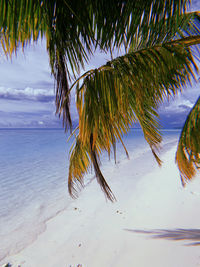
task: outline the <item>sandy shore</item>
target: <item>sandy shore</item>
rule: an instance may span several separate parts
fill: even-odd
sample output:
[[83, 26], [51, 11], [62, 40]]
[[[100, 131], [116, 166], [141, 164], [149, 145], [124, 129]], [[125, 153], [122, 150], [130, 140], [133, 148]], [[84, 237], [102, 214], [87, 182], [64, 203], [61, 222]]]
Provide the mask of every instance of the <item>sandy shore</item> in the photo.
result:
[[4, 262], [9, 263], [14, 267], [20, 266], [25, 267], [74, 267], [80, 264], [84, 267], [145, 267], [149, 266], [156, 267], [189, 267], [200, 266], [200, 254], [198, 244], [200, 240], [200, 217], [199, 213], [200, 199], [200, 176], [184, 188], [180, 184], [179, 174], [174, 162], [176, 146], [161, 155], [164, 163], [162, 168], [157, 167], [150, 153], [146, 153], [141, 157], [134, 160], [125, 160], [107, 174], [108, 182], [116, 196], [117, 203], [107, 203], [95, 180], [82, 191], [79, 198], [72, 203], [69, 208], [47, 222], [45, 231], [34, 242], [19, 253], [8, 257]]

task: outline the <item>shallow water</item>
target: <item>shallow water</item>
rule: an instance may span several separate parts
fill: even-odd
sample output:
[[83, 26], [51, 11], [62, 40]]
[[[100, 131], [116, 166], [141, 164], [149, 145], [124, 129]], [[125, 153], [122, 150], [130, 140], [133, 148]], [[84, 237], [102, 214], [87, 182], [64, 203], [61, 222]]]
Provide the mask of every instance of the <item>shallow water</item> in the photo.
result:
[[[7, 255], [15, 253], [27, 245], [35, 239], [39, 233], [45, 230], [45, 222], [50, 218], [54, 216], [62, 210], [67, 208], [73, 200], [69, 197], [67, 189], [68, 157], [70, 143], [67, 143], [67, 137], [63, 130], [47, 129], [26, 129], [28, 130], [20, 129], [2, 129], [0, 132], [0, 145], [1, 149], [0, 158], [0, 236], [1, 243], [0, 248], [0, 261]], [[142, 134], [140, 130], [131, 130], [129, 134], [124, 137], [124, 142], [129, 152], [130, 159], [137, 157], [148, 149]], [[164, 137], [164, 143], [168, 143], [177, 141], [179, 132], [177, 129], [172, 131], [163, 131]], [[102, 154], [102, 166], [104, 173], [114, 166], [114, 160], [108, 161], [108, 155]], [[127, 158], [121, 145], [117, 143], [117, 161], [120, 162]], [[93, 173], [86, 177], [86, 182], [94, 175]]]

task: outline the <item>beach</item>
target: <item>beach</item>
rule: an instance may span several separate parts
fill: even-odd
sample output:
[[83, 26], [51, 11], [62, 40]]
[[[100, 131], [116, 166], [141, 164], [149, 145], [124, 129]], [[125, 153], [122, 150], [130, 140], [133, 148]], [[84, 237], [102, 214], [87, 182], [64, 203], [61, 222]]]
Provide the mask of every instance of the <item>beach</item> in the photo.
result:
[[1, 49], [0, 80], [0, 254], [0, 267], [200, 267], [200, 94], [200, 0], [173, 1], [61, 1], [16, 1], [2, 0], [0, 6]]
[[96, 181], [92, 179], [80, 194], [79, 198], [70, 202], [67, 208], [61, 210], [54, 216], [45, 222], [45, 228], [33, 242], [15, 254], [10, 255], [3, 259], [2, 264], [10, 263], [12, 267], [56, 267], [74, 267], [79, 264], [83, 267], [123, 267], [127, 266], [142, 267], [150, 266], [159, 267], [189, 267], [200, 266], [200, 255], [198, 246], [200, 241], [199, 216], [200, 194], [200, 178], [198, 174], [195, 179], [183, 188], [179, 177], [179, 173], [175, 163], [176, 144], [173, 142], [164, 146], [161, 156], [163, 163], [162, 168], [158, 167], [150, 151], [144, 151], [133, 159], [127, 159], [117, 163], [115, 167], [108, 169], [106, 175], [108, 183], [116, 197], [117, 201], [112, 203], [106, 200]]

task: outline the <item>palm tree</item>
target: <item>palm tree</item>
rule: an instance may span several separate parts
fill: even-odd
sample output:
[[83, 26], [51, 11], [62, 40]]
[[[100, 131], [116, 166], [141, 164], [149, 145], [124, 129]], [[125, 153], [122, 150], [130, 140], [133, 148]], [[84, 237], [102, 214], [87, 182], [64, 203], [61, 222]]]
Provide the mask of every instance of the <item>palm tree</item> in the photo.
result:
[[[198, 45], [200, 41], [200, 12], [185, 12], [189, 1], [171, 0], [139, 0], [135, 1], [131, 0], [124, 1], [116, 0], [88, 0], [84, 2], [80, 0], [73, 1], [65, 0], [1, 0], [0, 12], [1, 43], [6, 54], [11, 56], [20, 46], [24, 47], [30, 42], [45, 37], [47, 42], [47, 50], [49, 54], [51, 70], [56, 82], [56, 102], [57, 112], [63, 119], [63, 126], [70, 129], [76, 140], [71, 148], [68, 184], [70, 194], [76, 197], [79, 189], [83, 184], [83, 178], [92, 164], [98, 181], [109, 200], [113, 201], [115, 198], [100, 169], [100, 156], [102, 151], [106, 150], [110, 156], [112, 146], [115, 153], [117, 140], [121, 141], [128, 157], [128, 152], [123, 144], [122, 136], [129, 131], [131, 125], [136, 121], [140, 123], [144, 136], [152, 151], [158, 163], [161, 164], [158, 154], [159, 146], [162, 140], [159, 128], [159, 116], [157, 112], [160, 103], [181, 91], [183, 87], [195, 77], [195, 73], [198, 69], [195, 63], [194, 57], [199, 55]], [[199, 99], [188, 117], [180, 138], [176, 158], [183, 182], [193, 177], [200, 161], [200, 143], [198, 133], [200, 126], [199, 113], [200, 101]], [[98, 69], [93, 69], [78, 77], [80, 70], [93, 54], [97, 48], [112, 55], [114, 50], [124, 49], [123, 55], [112, 59]], [[70, 113], [70, 91], [76, 89], [77, 107], [79, 118], [79, 126], [72, 132], [72, 121]], [[70, 88], [69, 83], [73, 83]]]

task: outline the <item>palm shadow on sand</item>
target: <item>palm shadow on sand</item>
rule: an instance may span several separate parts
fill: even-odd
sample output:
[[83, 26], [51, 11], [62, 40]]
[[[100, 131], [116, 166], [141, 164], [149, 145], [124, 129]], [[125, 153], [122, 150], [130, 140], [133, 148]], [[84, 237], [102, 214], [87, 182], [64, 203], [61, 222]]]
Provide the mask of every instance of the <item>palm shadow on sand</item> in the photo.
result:
[[129, 231], [135, 233], [150, 235], [152, 238], [157, 239], [164, 239], [176, 241], [180, 241], [185, 240], [190, 241], [194, 241], [196, 242], [189, 243], [184, 245], [191, 246], [195, 246], [200, 245], [200, 229], [175, 229], [170, 230], [168, 229], [152, 230], [146, 231], [148, 230], [138, 230], [130, 229], [126, 229], [124, 230]]

